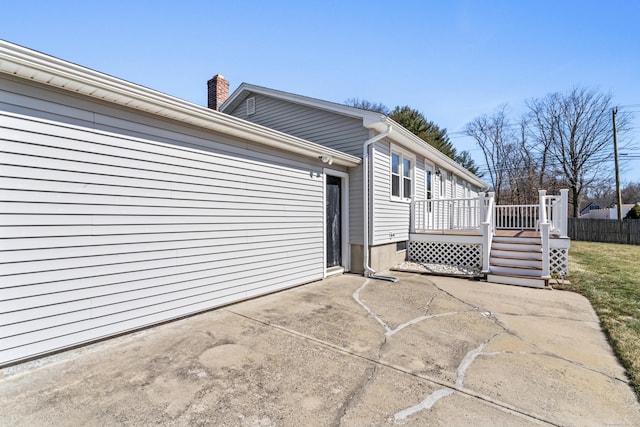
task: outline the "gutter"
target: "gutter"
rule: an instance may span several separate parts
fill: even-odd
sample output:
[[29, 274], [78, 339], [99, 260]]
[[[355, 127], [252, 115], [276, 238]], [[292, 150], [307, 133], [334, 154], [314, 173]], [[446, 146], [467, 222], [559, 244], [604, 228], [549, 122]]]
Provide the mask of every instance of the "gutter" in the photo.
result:
[[392, 139], [409, 149], [418, 153], [432, 160], [441, 167], [457, 175], [465, 178], [465, 180], [469, 181], [481, 189], [490, 187], [484, 181], [467, 170], [450, 158], [426, 142], [422, 140], [404, 128], [388, 117], [384, 116], [382, 121], [373, 121], [363, 122], [364, 126], [375, 131], [382, 132], [385, 126], [393, 125], [394, 130]]
[[327, 156], [333, 163], [351, 168], [361, 163], [359, 158], [327, 147], [209, 109], [163, 93], [80, 66], [0, 39], [0, 75], [5, 74], [97, 99], [114, 104], [185, 123], [212, 131], [316, 159]]
[[364, 142], [363, 147], [363, 213], [364, 211], [363, 220], [363, 258], [364, 276], [370, 278], [395, 282], [399, 281], [396, 277], [384, 276], [379, 276], [375, 274], [376, 272], [369, 266], [369, 174], [368, 170], [369, 158], [369, 146], [374, 143], [386, 137], [392, 132], [392, 128], [391, 124], [388, 124], [387, 130], [371, 138]]

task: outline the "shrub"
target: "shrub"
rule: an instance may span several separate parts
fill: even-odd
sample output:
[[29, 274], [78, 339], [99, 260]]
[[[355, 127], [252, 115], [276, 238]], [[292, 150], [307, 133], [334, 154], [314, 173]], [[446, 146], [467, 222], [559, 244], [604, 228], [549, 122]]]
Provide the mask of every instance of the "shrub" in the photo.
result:
[[640, 204], [636, 204], [632, 209], [630, 209], [626, 216], [625, 215], [624, 219], [640, 219]]

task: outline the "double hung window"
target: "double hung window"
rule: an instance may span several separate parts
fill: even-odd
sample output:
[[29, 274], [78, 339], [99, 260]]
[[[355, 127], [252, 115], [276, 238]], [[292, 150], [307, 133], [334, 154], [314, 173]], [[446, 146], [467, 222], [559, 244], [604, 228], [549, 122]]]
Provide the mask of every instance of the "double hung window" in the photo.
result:
[[406, 199], [410, 199], [412, 195], [412, 173], [413, 175], [412, 164], [413, 160], [405, 155], [392, 151], [391, 156], [391, 195], [393, 198]]

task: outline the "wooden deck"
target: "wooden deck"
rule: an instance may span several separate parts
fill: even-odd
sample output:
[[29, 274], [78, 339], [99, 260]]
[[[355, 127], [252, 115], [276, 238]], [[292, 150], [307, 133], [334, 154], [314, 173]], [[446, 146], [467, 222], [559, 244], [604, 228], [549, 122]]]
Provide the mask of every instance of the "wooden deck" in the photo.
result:
[[473, 230], [429, 230], [412, 232], [412, 234], [427, 235], [449, 235], [472, 236], [477, 236], [481, 235], [480, 230], [477, 229]]
[[[421, 231], [417, 231], [411, 234], [422, 235], [442, 235], [465, 236], [480, 236], [482, 232], [478, 229], [471, 229], [469, 230], [441, 230]], [[535, 238], [540, 238], [541, 236], [540, 232], [535, 230], [521, 230], [499, 229], [495, 231], [494, 236], [503, 237], [512, 237]], [[553, 239], [561, 238], [559, 234], [550, 234], [549, 237]]]
[[[539, 231], [531, 230], [508, 230], [500, 229], [495, 231], [494, 236], [505, 237], [522, 237], [527, 238], [531, 237], [540, 239], [541, 235]], [[550, 234], [549, 237], [553, 239], [559, 239], [561, 235], [557, 234]]]
[[508, 230], [500, 229], [495, 231], [494, 235], [501, 237], [515, 237], [534, 238], [538, 238], [541, 236], [539, 231], [531, 230]]

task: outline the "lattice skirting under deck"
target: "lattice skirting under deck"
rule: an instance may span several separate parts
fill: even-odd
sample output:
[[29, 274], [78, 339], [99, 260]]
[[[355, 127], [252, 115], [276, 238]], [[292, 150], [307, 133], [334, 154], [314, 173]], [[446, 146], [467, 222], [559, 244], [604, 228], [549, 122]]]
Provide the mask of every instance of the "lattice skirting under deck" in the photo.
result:
[[462, 267], [475, 268], [481, 269], [482, 265], [482, 245], [478, 244], [453, 243], [441, 242], [409, 241], [408, 252], [409, 261], [421, 263], [451, 265]]
[[560, 248], [551, 248], [550, 251], [549, 262], [549, 266], [551, 274], [556, 274], [564, 277], [568, 275], [568, 250]]

